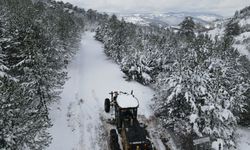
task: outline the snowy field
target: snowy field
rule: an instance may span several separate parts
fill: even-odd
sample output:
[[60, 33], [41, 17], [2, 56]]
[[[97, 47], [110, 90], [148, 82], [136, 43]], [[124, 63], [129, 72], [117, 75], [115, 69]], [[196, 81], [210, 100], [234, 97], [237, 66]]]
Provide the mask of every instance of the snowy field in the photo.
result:
[[123, 79], [124, 74], [120, 70], [118, 65], [117, 65], [106, 57], [103, 51], [103, 45], [94, 39], [94, 33], [87, 32], [83, 35], [80, 49], [74, 59], [69, 66], [68, 70], [70, 79], [65, 84], [60, 103], [54, 105], [51, 109], [51, 116], [54, 126], [49, 130], [53, 137], [53, 141], [48, 150], [103, 150], [101, 146], [104, 141], [99, 138], [100, 130], [101, 123], [100, 118], [100, 114], [105, 113], [103, 107], [105, 98], [109, 96], [109, 92], [113, 90], [117, 90], [129, 92], [134, 89], [134, 93], [140, 102], [139, 113], [148, 117], [153, 113], [149, 107], [153, 93], [151, 89], [136, 82], [128, 82]]

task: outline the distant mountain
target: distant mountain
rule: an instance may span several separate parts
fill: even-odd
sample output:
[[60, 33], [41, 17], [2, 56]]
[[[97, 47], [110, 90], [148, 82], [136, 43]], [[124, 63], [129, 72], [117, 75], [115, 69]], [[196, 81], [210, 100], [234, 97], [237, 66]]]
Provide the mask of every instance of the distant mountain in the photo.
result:
[[236, 11], [235, 15], [233, 17], [220, 20], [214, 22], [214, 28], [206, 32], [214, 39], [214, 37], [220, 38], [224, 36], [226, 33], [225, 34], [225, 29], [229, 26], [231, 26], [235, 24], [237, 24], [239, 28], [239, 33], [236, 35], [234, 35], [234, 45], [232, 46], [238, 50], [241, 55], [245, 55], [250, 61], [250, 6], [249, 6], [239, 11]]
[[216, 14], [206, 13], [186, 12], [169, 12], [167, 13], [146, 13], [136, 14], [132, 13], [124, 14], [117, 14], [119, 18], [124, 18], [125, 21], [131, 22], [136, 24], [145, 25], [151, 25], [149, 24], [164, 26], [162, 27], [169, 26], [175, 26], [182, 22], [185, 17], [189, 16], [193, 17], [193, 19], [195, 22], [200, 24], [206, 27], [210, 27], [213, 23], [212, 22], [216, 20], [224, 18], [221, 16]]

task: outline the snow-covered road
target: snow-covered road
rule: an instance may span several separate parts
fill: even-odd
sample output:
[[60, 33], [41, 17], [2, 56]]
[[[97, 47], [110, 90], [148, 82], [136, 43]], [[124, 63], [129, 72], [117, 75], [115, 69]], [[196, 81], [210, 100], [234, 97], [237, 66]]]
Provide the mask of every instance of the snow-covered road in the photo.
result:
[[100, 114], [105, 113], [103, 107], [104, 99], [109, 96], [109, 92], [113, 90], [124, 91], [130, 92], [132, 89], [140, 102], [139, 113], [148, 117], [153, 113], [149, 107], [151, 100], [154, 93], [151, 89], [133, 81], [129, 82], [125, 81], [123, 77], [124, 75], [116, 64], [107, 58], [103, 51], [103, 45], [94, 39], [94, 33], [86, 32], [82, 38], [80, 49], [74, 59], [69, 66], [68, 71], [70, 79], [66, 82], [62, 95], [61, 93], [62, 98], [59, 104], [52, 106], [50, 114], [54, 125], [49, 132], [53, 135], [53, 140], [48, 150], [104, 150], [100, 146], [103, 141], [99, 138], [101, 122], [100, 119]]

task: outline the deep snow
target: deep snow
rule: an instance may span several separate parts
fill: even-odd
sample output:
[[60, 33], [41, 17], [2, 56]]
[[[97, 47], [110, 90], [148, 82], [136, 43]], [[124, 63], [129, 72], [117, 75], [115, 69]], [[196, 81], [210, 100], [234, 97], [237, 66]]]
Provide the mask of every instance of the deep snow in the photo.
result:
[[94, 33], [86, 32], [82, 38], [80, 49], [74, 59], [70, 64], [68, 68], [68, 71], [70, 79], [66, 83], [62, 94], [61, 95], [62, 98], [60, 102], [51, 107], [51, 116], [54, 126], [50, 129], [53, 139], [52, 143], [48, 149], [49, 150], [104, 150], [98, 145], [104, 145], [99, 143], [106, 142], [99, 138], [101, 122], [100, 119], [100, 114], [105, 113], [103, 106], [105, 97], [109, 97], [109, 92], [115, 90], [129, 92], [133, 90], [134, 94], [139, 100], [140, 104], [138, 113], [147, 117], [149, 117], [152, 113], [150, 107], [151, 99], [154, 93], [151, 89], [133, 81], [129, 82], [124, 80], [124, 74], [120, 71], [119, 66], [107, 58], [104, 53], [102, 44], [94, 39]]

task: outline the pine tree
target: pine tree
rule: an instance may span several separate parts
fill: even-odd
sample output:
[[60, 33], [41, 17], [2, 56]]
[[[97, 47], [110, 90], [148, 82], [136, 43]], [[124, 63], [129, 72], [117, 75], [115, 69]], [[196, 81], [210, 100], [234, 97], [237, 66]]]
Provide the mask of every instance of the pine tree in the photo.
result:
[[192, 18], [193, 17], [187, 17], [183, 20], [184, 21], [180, 23], [180, 34], [185, 36], [187, 40], [192, 40], [193, 37], [194, 39], [195, 33], [194, 35], [195, 24]]
[[240, 27], [238, 23], [239, 22], [230, 21], [226, 26], [225, 31], [225, 35], [228, 36], [236, 36], [240, 34]]

